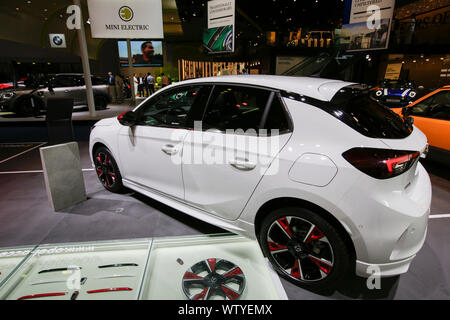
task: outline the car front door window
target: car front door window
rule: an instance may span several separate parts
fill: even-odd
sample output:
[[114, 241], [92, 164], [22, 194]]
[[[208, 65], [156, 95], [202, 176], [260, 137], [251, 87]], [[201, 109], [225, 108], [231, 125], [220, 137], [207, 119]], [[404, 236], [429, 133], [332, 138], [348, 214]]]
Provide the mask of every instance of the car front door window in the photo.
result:
[[200, 109], [203, 109], [207, 101], [211, 86], [188, 86], [171, 90], [160, 94], [148, 101], [138, 112], [138, 125], [177, 128], [191, 128], [193, 125], [193, 120], [201, 120], [197, 115]]

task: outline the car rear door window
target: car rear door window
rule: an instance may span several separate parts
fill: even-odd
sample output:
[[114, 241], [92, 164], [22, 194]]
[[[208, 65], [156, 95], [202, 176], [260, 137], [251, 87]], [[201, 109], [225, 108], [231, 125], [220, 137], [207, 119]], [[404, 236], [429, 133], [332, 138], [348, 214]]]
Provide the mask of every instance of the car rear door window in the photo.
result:
[[75, 85], [75, 82], [73, 76], [65, 75], [60, 75], [62, 76], [57, 76], [53, 78], [52, 83], [53, 87], [71, 87]]
[[216, 129], [222, 131], [242, 129], [244, 131], [251, 129], [258, 131], [261, 127], [261, 119], [271, 91], [252, 87], [247, 87], [232, 85], [216, 85], [214, 89], [203, 119], [203, 129]]
[[138, 125], [180, 128], [193, 128], [193, 122], [200, 119], [210, 93], [211, 86], [200, 86], [185, 86], [168, 90], [148, 100], [138, 111]]

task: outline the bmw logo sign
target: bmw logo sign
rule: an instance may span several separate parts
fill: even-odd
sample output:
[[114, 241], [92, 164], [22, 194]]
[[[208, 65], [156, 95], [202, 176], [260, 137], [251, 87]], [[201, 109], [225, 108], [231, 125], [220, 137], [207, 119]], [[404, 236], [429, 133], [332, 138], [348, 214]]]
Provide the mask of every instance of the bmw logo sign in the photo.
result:
[[60, 36], [54, 36], [52, 40], [55, 45], [60, 46], [63, 42], [63, 38], [62, 40]]
[[133, 11], [130, 7], [126, 6], [122, 6], [119, 10], [119, 16], [123, 21], [128, 22], [132, 20], [134, 16], [134, 12]]

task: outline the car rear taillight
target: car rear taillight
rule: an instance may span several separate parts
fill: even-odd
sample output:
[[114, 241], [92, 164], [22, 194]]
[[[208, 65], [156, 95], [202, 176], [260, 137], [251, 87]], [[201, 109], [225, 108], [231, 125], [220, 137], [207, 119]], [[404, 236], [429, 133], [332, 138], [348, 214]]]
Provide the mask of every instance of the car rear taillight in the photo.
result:
[[397, 176], [405, 172], [412, 167], [421, 153], [417, 151], [403, 151], [386, 149], [370, 148], [354, 148], [342, 153], [343, 157], [354, 166], [361, 171], [372, 177], [379, 179], [385, 179]]

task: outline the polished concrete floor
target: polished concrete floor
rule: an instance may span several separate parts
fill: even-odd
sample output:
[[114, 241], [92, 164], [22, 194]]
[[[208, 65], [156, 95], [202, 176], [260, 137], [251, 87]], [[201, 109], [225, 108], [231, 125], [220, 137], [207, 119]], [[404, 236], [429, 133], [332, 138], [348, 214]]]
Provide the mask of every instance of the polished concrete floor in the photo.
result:
[[[103, 189], [90, 165], [87, 142], [79, 142], [80, 153], [88, 200], [59, 212], [53, 212], [47, 199], [39, 154], [39, 143], [0, 143], [0, 248], [5, 247], [51, 243], [174, 236], [219, 233], [223, 230], [197, 220], [156, 201], [130, 191], [122, 194], [113, 194]], [[425, 160], [424, 164], [429, 172], [433, 186], [433, 197], [427, 238], [424, 246], [413, 262], [409, 272], [399, 277], [381, 279], [381, 289], [368, 290], [366, 284], [366, 279], [352, 277], [346, 280], [337, 291], [315, 293], [302, 289], [282, 280], [289, 299], [450, 299], [450, 200], [450, 178], [448, 168]]]

